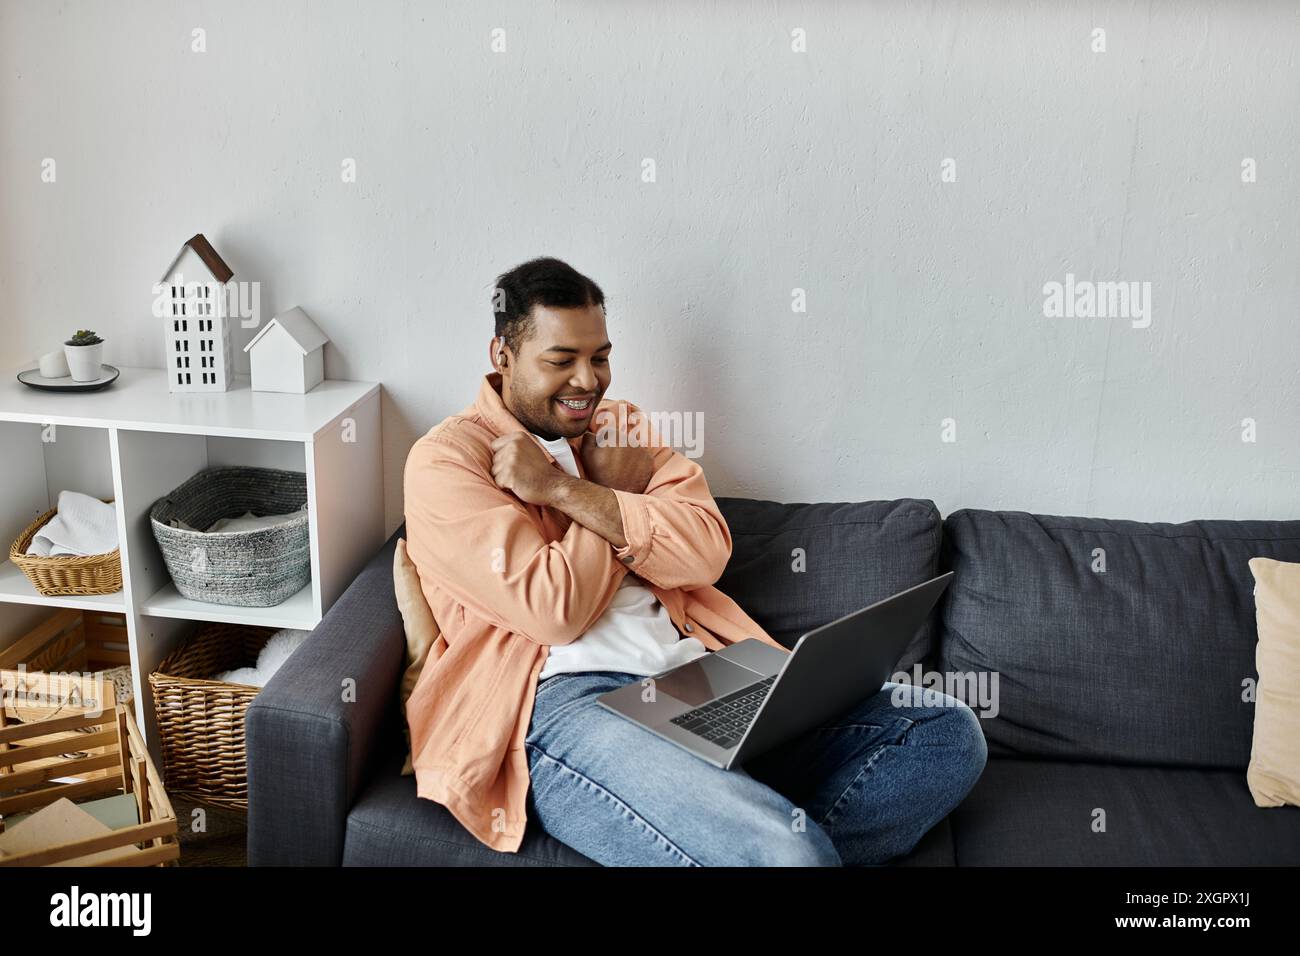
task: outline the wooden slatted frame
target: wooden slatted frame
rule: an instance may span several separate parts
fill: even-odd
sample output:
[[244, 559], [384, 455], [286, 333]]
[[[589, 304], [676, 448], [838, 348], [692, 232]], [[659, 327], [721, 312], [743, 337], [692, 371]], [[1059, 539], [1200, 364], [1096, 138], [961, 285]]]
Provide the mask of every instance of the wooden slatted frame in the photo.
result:
[[[0, 832], [4, 815], [44, 807], [64, 797], [75, 800], [110, 793], [133, 793], [140, 823], [93, 838], [73, 841], [22, 854], [0, 857], [0, 867], [73, 864], [86, 855], [104, 850], [120, 850], [109, 857], [81, 865], [104, 866], [174, 865], [179, 857], [176, 816], [128, 706], [116, 703], [112, 683], [92, 675], [39, 674], [0, 669], [0, 688], [7, 697], [0, 705]], [[17, 689], [45, 686], [42, 699], [66, 701], [55, 706], [64, 714], [23, 723], [5, 719], [9, 695]], [[111, 752], [51, 763], [41, 761], [53, 748], [70, 746], [70, 737], [81, 750], [88, 744], [107, 745]], [[73, 783], [55, 780], [97, 770], [102, 776]], [[93, 703], [79, 709], [64, 699], [73, 691]], [[89, 735], [79, 732], [78, 728], [91, 728]]]

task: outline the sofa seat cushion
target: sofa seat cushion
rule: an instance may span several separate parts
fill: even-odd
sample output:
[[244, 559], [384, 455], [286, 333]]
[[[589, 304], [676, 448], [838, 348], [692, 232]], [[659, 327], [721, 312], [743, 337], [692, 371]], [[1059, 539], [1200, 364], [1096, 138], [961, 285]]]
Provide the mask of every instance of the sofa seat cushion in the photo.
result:
[[[374, 771], [347, 819], [343, 860], [345, 866], [596, 866], [600, 865], [547, 834], [537, 822], [530, 795], [529, 821], [519, 853], [500, 853], [481, 844], [442, 805], [417, 797], [415, 778], [400, 773], [405, 751], [395, 748]], [[910, 854], [889, 862], [899, 866], [952, 866], [955, 856], [950, 816], [927, 832]]]
[[538, 825], [532, 808], [523, 843], [517, 853], [501, 853], [482, 844], [441, 805], [417, 796], [415, 777], [400, 774], [404, 753], [398, 750], [380, 763], [349, 813], [346, 825], [343, 866], [594, 866], [598, 865], [550, 836]]
[[[952, 816], [957, 866], [1013, 865], [1036, 866], [1300, 866], [1300, 807], [1259, 808], [1254, 804], [1243, 772], [1215, 769], [1113, 765], [1018, 758], [990, 757], [982, 778]], [[1105, 810], [1105, 832], [1093, 832], [1094, 811]]]
[[[804, 633], [937, 575], [942, 521], [933, 501], [922, 499], [836, 503], [791, 503], [724, 497], [715, 499], [732, 535], [732, 557], [715, 587], [730, 597], [777, 641], [790, 649]], [[904, 671], [923, 659], [932, 647], [937, 633], [937, 612], [922, 626], [896, 667]]]

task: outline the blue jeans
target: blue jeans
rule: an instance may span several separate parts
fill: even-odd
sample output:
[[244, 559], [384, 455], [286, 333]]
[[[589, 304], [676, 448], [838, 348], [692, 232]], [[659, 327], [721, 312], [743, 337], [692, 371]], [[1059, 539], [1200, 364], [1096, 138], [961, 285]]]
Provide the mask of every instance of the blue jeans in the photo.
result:
[[628, 672], [557, 673], [539, 684], [526, 743], [531, 778], [527, 814], [554, 838], [600, 864], [642, 866], [811, 866], [878, 865], [907, 853], [968, 794], [984, 768], [988, 750], [978, 718], [968, 705], [932, 689], [889, 683], [851, 710], [750, 760], [742, 770], [722, 770], [595, 703], [598, 695], [644, 677]]

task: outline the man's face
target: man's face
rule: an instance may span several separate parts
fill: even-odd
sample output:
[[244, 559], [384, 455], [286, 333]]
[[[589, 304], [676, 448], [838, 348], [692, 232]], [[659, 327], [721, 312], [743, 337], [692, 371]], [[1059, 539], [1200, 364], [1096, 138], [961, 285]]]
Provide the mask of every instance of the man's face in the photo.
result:
[[522, 344], [518, 355], [507, 350], [507, 362], [502, 369], [502, 397], [505, 405], [526, 428], [547, 440], [577, 437], [585, 431], [611, 380], [609, 357], [612, 346], [607, 337], [604, 312], [600, 306], [567, 309], [536, 306], [533, 311], [534, 322], [532, 332]]

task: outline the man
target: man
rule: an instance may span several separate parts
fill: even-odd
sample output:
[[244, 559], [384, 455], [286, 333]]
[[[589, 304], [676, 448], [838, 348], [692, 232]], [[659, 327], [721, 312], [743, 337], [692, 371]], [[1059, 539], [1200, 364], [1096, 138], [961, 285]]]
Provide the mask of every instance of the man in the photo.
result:
[[[596, 283], [554, 258], [523, 263], [498, 279], [490, 363], [473, 404], [435, 426], [412, 447], [404, 474], [408, 549], [441, 634], [406, 707], [419, 796], [443, 804], [482, 842], [501, 851], [518, 852], [530, 814], [551, 835], [599, 863], [610, 865], [855, 865], [879, 863], [906, 853], [967, 794], [984, 767], [987, 751], [977, 717], [964, 703], [932, 691], [904, 687], [905, 706], [894, 706], [892, 682], [847, 713], [762, 755], [737, 772], [717, 768], [595, 704], [598, 695], [749, 637], [786, 650], [714, 585], [730, 558], [732, 539], [699, 466], [653, 437], [639, 407], [605, 399], [612, 377], [603, 293]], [[628, 424], [612, 443], [596, 439], [619, 420]]]

